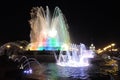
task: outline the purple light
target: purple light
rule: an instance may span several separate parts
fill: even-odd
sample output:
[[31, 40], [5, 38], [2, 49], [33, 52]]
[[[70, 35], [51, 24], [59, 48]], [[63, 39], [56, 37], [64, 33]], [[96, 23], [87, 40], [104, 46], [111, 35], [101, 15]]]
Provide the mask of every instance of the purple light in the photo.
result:
[[29, 73], [32, 74], [32, 69], [29, 69]]
[[25, 70], [24, 73], [27, 73]]
[[32, 74], [32, 69], [28, 69], [30, 70], [25, 70], [24, 73], [27, 74]]

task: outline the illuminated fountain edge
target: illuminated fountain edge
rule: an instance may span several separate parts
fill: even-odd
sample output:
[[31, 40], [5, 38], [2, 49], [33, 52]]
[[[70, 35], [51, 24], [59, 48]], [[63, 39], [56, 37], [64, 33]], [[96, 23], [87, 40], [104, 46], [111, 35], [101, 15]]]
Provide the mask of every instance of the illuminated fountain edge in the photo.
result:
[[61, 66], [70, 67], [83, 67], [91, 65], [90, 64], [90, 59], [93, 58], [94, 58], [94, 52], [91, 50], [87, 50], [84, 44], [77, 45], [73, 44], [71, 46], [71, 50], [64, 51], [60, 51], [59, 57], [57, 58], [55, 54], [55, 56], [57, 63], [57, 65]]

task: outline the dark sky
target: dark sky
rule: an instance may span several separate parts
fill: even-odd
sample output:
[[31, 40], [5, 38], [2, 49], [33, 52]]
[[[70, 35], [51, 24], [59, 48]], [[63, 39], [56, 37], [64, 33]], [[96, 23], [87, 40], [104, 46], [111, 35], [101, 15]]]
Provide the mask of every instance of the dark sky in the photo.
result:
[[116, 21], [113, 18], [112, 12], [113, 12], [112, 4], [112, 0], [3, 0], [3, 1], [1, 0], [0, 5], [0, 28], [1, 26], [0, 33], [0, 44], [3, 44], [7, 42], [21, 40], [25, 40], [30, 41], [29, 35], [30, 33], [30, 26], [28, 21], [30, 20], [30, 11], [32, 8], [33, 7], [38, 7], [42, 6], [45, 10], [45, 6], [49, 6], [49, 8], [51, 12], [55, 10], [53, 9], [57, 6], [61, 9], [67, 20], [67, 22], [69, 26], [69, 31], [71, 36], [72, 42], [79, 44], [80, 43], [84, 43], [84, 44], [89, 46], [92, 43], [94, 43], [97, 48], [102, 47], [108, 44], [113, 42], [118, 43], [120, 42], [120, 29], [117, 28], [119, 28]]

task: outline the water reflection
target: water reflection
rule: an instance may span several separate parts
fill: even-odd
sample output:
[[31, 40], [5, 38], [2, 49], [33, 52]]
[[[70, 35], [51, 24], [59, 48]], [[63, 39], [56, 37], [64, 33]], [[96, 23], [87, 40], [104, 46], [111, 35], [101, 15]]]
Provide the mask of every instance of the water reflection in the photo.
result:
[[89, 76], [88, 71], [89, 71], [89, 67], [63, 67], [59, 66], [54, 63], [51, 63], [47, 64], [43, 64], [46, 65], [46, 70], [43, 75], [46, 75], [47, 79], [46, 77], [46, 80], [68, 80], [75, 79], [79, 79], [83, 80], [84, 79], [89, 80]]
[[[97, 63], [92, 65], [85, 67], [64, 67], [57, 65], [55, 64], [57, 63], [41, 63], [41, 67], [42, 66], [40, 70], [41, 73], [40, 74], [36, 76], [37, 75], [34, 75], [34, 79], [35, 77], [39, 80], [98, 80], [96, 79], [103, 80], [101, 79], [112, 80], [110, 79], [111, 77], [114, 78], [113, 76], [115, 75], [115, 74], [118, 70], [117, 62], [112, 60], [106, 61], [108, 60], [101, 62], [103, 63], [99, 62], [100, 63], [96, 62]], [[44, 70], [41, 69], [43, 68]], [[38, 69], [37, 71], [39, 71]]]
[[57, 66], [58, 68], [58, 73], [60, 77], [69, 77], [74, 78], [87, 79], [89, 76], [87, 70], [88, 72], [88, 67], [65, 67]]
[[44, 64], [46, 65], [46, 69], [45, 74], [47, 76], [47, 80], [58, 80], [58, 72], [56, 71], [58, 71], [57, 67], [55, 63], [50, 63], [48, 64]]

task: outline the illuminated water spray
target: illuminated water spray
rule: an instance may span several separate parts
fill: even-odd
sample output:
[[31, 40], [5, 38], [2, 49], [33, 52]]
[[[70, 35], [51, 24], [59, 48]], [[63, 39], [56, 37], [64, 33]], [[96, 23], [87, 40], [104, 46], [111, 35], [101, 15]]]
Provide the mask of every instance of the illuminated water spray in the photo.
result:
[[84, 44], [77, 45], [73, 44], [71, 46], [71, 50], [67, 51], [61, 51], [59, 55], [58, 59], [56, 59], [57, 61], [57, 65], [71, 67], [80, 67], [89, 66], [90, 63], [88, 62], [91, 60], [88, 60], [94, 57], [94, 52], [91, 50], [87, 50]]
[[65, 49], [64, 46], [65, 45], [67, 45], [67, 47], [70, 43], [70, 39], [68, 31], [68, 25], [65, 20], [65, 18], [61, 11], [58, 7], [56, 7], [52, 16], [51, 17], [49, 9], [50, 8], [46, 7], [46, 11], [44, 11], [44, 10], [41, 6], [40, 8], [38, 7], [34, 7], [31, 11], [31, 18], [30, 23], [31, 27], [30, 38], [31, 39], [30, 43], [27, 48], [30, 50], [58, 50]]
[[41, 7], [36, 7], [31, 10], [31, 15], [30, 26], [31, 24], [30, 40], [31, 40], [30, 43], [27, 48], [30, 50], [48, 50], [52, 51], [56, 50], [60, 50], [60, 53], [58, 59], [56, 55], [55, 56], [57, 63], [57, 65], [63, 66], [78, 67], [88, 66], [89, 64], [89, 59], [92, 58], [93, 58], [93, 51], [89, 50], [87, 50], [84, 44], [77, 45], [73, 44], [71, 46], [70, 38], [68, 30], [68, 23], [67, 25], [66, 20], [60, 9], [57, 6], [55, 9], [53, 15], [50, 15], [50, 12], [48, 7], [46, 7], [46, 11]]

